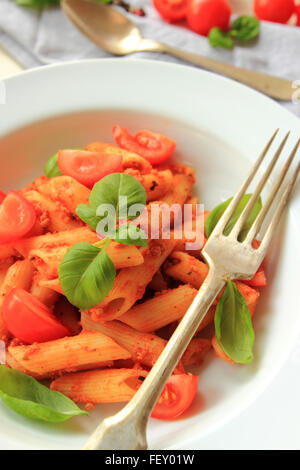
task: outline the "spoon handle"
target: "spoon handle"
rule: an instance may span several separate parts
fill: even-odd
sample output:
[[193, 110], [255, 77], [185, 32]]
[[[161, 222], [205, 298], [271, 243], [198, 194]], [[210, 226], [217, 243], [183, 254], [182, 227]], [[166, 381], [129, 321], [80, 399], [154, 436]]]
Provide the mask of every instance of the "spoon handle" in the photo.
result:
[[155, 41], [145, 39], [141, 44], [139, 50], [142, 51], [148, 51], [166, 53], [211, 71], [224, 75], [253, 88], [271, 97], [279, 100], [288, 101], [292, 100], [293, 89], [292, 82], [281, 78], [241, 68], [205, 57], [170, 46], [166, 44]]

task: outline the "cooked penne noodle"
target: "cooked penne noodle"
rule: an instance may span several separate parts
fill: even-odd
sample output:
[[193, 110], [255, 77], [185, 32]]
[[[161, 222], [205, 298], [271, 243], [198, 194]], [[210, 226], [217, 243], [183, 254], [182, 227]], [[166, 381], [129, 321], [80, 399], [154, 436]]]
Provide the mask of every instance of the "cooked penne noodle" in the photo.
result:
[[143, 380], [147, 375], [146, 371], [135, 369], [108, 369], [108, 370], [84, 372], [66, 375], [55, 380], [51, 383], [51, 389], [60, 392], [64, 394], [77, 403], [89, 403], [93, 404], [102, 403], [113, 403], [126, 402], [130, 401], [140, 386]]
[[44, 231], [48, 231], [52, 232], [61, 231], [77, 228], [83, 224], [79, 219], [74, 217], [62, 204], [57, 201], [53, 201], [44, 195], [34, 190], [23, 192], [23, 196], [34, 206], [37, 216], [39, 222]]
[[190, 284], [198, 290], [206, 278], [208, 271], [208, 266], [203, 262], [192, 256], [187, 253], [180, 251], [174, 251], [169, 257], [167, 261], [164, 266], [164, 272], [169, 276], [185, 283], [189, 283]]
[[8, 269], [5, 277], [0, 288], [0, 340], [6, 342], [10, 336], [3, 322], [2, 314], [1, 309], [2, 305], [5, 295], [9, 293], [13, 288], [19, 287], [24, 289], [29, 290], [32, 280], [33, 272], [33, 268], [32, 263], [28, 260], [20, 260], [12, 264]]
[[86, 226], [84, 226], [71, 230], [67, 230], [56, 233], [48, 233], [41, 236], [35, 237], [26, 238], [20, 241], [15, 244], [17, 251], [21, 253], [23, 257], [28, 257], [30, 255], [30, 251], [35, 250], [46, 250], [50, 251], [58, 247], [70, 247], [75, 244], [81, 242], [85, 242], [93, 244], [99, 241], [99, 238], [96, 233]]
[[152, 332], [174, 321], [181, 319], [192, 302], [197, 292], [197, 290], [188, 285], [183, 285], [175, 289], [171, 289], [158, 294], [153, 298], [142, 303], [136, 305], [118, 319], [128, 325], [142, 332]]
[[13, 257], [10, 257], [6, 258], [0, 259], [0, 287], [3, 282], [5, 278], [9, 267], [15, 263], [15, 258]]
[[61, 297], [55, 306], [54, 313], [58, 320], [65, 326], [66, 326], [72, 335], [77, 335], [81, 332], [82, 328], [80, 322], [80, 314], [78, 309], [68, 302], [65, 297]]
[[74, 371], [81, 370], [82, 367], [91, 369], [96, 368], [100, 365], [108, 361], [112, 361], [118, 359], [126, 359], [131, 357], [130, 353], [111, 338], [98, 332], [83, 331], [79, 335], [60, 339], [43, 343], [36, 343], [32, 345], [13, 346], [9, 346], [8, 350], [13, 359], [30, 372], [36, 375], [49, 375], [57, 373], [59, 371]]
[[[54, 247], [49, 252], [49, 248], [39, 249], [34, 249], [29, 252], [29, 257], [36, 269], [43, 273], [44, 277], [53, 278], [58, 277], [59, 266], [63, 258], [70, 248], [69, 246]], [[128, 245], [120, 244], [116, 242], [112, 242], [107, 249], [107, 253], [114, 264], [116, 269], [119, 269], [127, 267], [140, 265], [144, 262], [143, 256], [137, 247], [133, 245]]]
[[41, 279], [38, 284], [41, 287], [45, 287], [51, 289], [60, 294], [64, 294], [62, 289], [60, 285], [60, 282], [58, 278], [54, 278], [56, 279]]
[[153, 277], [150, 283], [149, 284], [149, 288], [155, 291], [162, 291], [168, 289], [168, 284], [163, 275], [160, 269]]
[[69, 211], [75, 215], [76, 208], [80, 204], [87, 204], [90, 193], [89, 189], [78, 182], [73, 178], [69, 176], [58, 176], [53, 178], [52, 178], [38, 186], [38, 191], [45, 196], [50, 198], [55, 201], [58, 201], [64, 205]]
[[39, 272], [35, 272], [33, 276], [32, 283], [30, 290], [30, 293], [33, 295], [50, 308], [53, 308], [55, 304], [59, 298], [59, 294], [55, 291], [46, 287], [43, 287], [39, 285], [40, 281], [43, 279], [41, 274]]
[[120, 316], [131, 308], [134, 303], [143, 296], [147, 285], [170, 253], [174, 247], [176, 242], [173, 240], [151, 240], [148, 244], [148, 248], [143, 251], [144, 261], [143, 265], [121, 269], [116, 278], [113, 288], [104, 300], [97, 306], [87, 311], [95, 321], [103, 321], [112, 320]]
[[154, 170], [153, 169], [151, 173], [142, 175], [134, 170], [130, 172], [130, 169], [125, 172], [135, 177], [143, 186], [146, 192], [147, 196], [147, 201], [155, 201], [161, 199], [171, 188], [173, 184], [173, 173], [169, 170], [164, 170], [162, 171]]
[[208, 353], [211, 348], [211, 341], [207, 339], [199, 338], [195, 338], [191, 340], [191, 341], [182, 357], [183, 366], [199, 365], [202, 363], [204, 356]]
[[161, 201], [166, 203], [170, 205], [175, 204], [182, 205], [191, 195], [192, 186], [195, 182], [194, 171], [192, 168], [185, 166], [179, 166], [170, 169], [173, 171], [174, 170], [175, 172], [172, 185], [172, 189], [163, 197], [162, 196]]
[[[167, 342], [156, 335], [147, 333], [142, 333], [118, 321], [102, 322], [93, 322], [87, 313], [82, 313], [82, 324], [83, 328], [92, 331], [96, 330], [114, 339], [119, 344], [130, 352], [133, 360], [148, 367], [152, 367], [158, 358], [165, 346]], [[177, 370], [183, 370], [179, 363]]]

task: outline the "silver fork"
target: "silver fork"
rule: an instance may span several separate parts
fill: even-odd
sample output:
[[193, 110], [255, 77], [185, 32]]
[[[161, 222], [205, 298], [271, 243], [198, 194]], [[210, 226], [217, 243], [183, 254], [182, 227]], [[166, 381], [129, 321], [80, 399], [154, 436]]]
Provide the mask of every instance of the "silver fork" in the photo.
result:
[[205, 316], [209, 308], [225, 284], [227, 278], [234, 279], [249, 279], [255, 274], [265, 255], [297, 178], [300, 168], [300, 162], [298, 162], [291, 178], [285, 187], [258, 249], [252, 248], [252, 242], [259, 231], [276, 195], [282, 186], [286, 175], [299, 147], [300, 139], [296, 143], [270, 192], [266, 201], [245, 238], [242, 242], [237, 239], [253, 207], [272, 171], [287, 141], [289, 133], [285, 136], [259, 182], [250, 199], [230, 233], [226, 237], [223, 233], [227, 224], [269, 150], [278, 132], [278, 129], [270, 139], [248, 176], [215, 227], [203, 249], [202, 254], [209, 266], [209, 273], [194, 300], [154, 366], [132, 400], [117, 414], [104, 420], [98, 427], [85, 446], [85, 450], [138, 450], [147, 449], [146, 430], [149, 417], [168, 379]]

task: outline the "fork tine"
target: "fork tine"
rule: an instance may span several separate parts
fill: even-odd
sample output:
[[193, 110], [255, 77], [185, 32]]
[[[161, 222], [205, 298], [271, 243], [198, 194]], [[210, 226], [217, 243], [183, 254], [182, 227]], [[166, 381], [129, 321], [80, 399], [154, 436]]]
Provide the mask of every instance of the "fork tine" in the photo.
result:
[[264, 220], [272, 204], [277, 193], [280, 188], [287, 173], [298, 150], [300, 143], [300, 139], [299, 139], [293, 149], [279, 176], [274, 185], [263, 207], [251, 228], [248, 233], [244, 241], [246, 244], [253, 240], [259, 231]]
[[292, 191], [298, 176], [300, 169], [300, 161], [299, 161], [290, 181], [287, 184], [283, 193], [270, 223], [264, 235], [260, 247], [256, 251], [260, 254], [261, 260], [263, 259], [275, 232], [284, 209], [287, 204]]
[[264, 148], [262, 152], [254, 164], [250, 173], [237, 192], [233, 198], [231, 202], [214, 228], [213, 233], [216, 234], [223, 231], [227, 223], [234, 212], [246, 190], [250, 184], [257, 171], [265, 157], [270, 147], [279, 131], [277, 128], [276, 130]]
[[231, 231], [230, 236], [237, 238], [249, 216], [253, 207], [256, 202], [272, 171], [278, 159], [281, 154], [283, 149], [290, 134], [290, 130], [285, 136], [282, 141], [278, 149], [275, 154], [257, 185], [253, 193], [245, 207], [236, 223]]

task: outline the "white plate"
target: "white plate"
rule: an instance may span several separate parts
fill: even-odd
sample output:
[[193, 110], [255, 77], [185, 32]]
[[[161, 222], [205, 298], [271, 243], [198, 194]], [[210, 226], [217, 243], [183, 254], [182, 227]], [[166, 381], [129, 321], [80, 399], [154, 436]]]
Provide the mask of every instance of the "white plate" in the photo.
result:
[[[62, 147], [78, 147], [94, 140], [112, 140], [111, 127], [118, 122], [133, 132], [141, 128], [149, 128], [176, 138], [178, 146], [177, 155], [192, 164], [197, 170], [197, 192], [208, 209], [234, 193], [249, 170], [251, 164], [275, 128], [292, 129], [291, 144], [300, 135], [300, 121], [268, 98], [246, 87], [216, 75], [192, 68], [149, 61], [108, 59], [52, 66], [23, 73], [6, 80], [6, 105], [1, 106], [0, 127], [1, 189], [18, 188], [27, 183], [40, 173], [48, 156]], [[256, 339], [254, 363], [247, 366], [233, 366], [225, 363], [211, 355], [202, 367], [200, 375], [200, 393], [191, 411], [183, 419], [168, 423], [151, 420], [149, 428], [149, 444], [152, 449], [165, 448], [179, 448], [189, 442], [190, 448], [203, 437], [237, 415], [264, 390], [284, 363], [300, 329], [299, 302], [299, 227], [300, 199], [298, 185], [286, 218], [273, 245], [268, 267], [269, 285], [264, 291], [255, 318]], [[74, 419], [63, 425], [55, 426], [26, 421], [0, 404], [0, 448], [53, 449], [80, 448], [99, 420], [121, 407], [100, 405], [90, 418]]]

